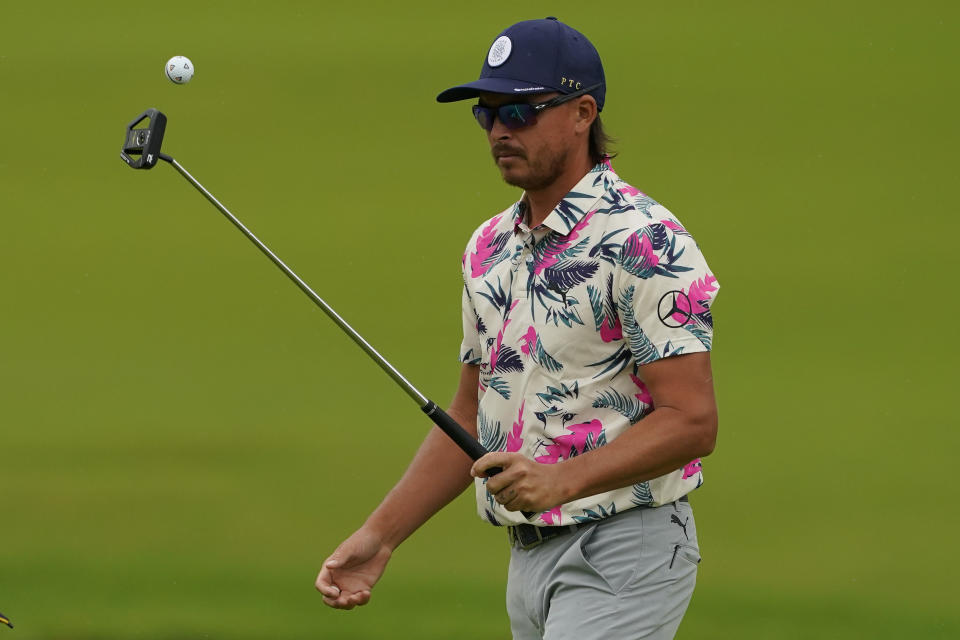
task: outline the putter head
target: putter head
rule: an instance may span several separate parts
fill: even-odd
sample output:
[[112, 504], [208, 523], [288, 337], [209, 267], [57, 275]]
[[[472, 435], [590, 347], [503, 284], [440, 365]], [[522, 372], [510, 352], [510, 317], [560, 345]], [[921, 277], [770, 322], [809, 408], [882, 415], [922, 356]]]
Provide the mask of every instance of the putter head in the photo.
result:
[[[131, 167], [135, 169], [151, 169], [162, 156], [160, 152], [166, 123], [166, 116], [157, 109], [151, 108], [142, 113], [126, 127], [124, 145], [121, 152], [121, 158]], [[148, 121], [145, 126], [137, 128], [143, 121]]]

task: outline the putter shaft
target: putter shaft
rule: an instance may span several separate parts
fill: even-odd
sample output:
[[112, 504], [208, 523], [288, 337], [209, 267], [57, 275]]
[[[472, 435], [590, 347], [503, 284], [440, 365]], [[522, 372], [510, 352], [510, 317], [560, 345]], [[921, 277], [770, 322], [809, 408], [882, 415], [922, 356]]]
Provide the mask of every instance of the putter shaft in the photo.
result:
[[418, 390], [328, 304], [236, 217], [221, 203], [178, 162], [169, 155], [160, 153], [160, 159], [167, 161], [234, 225], [252, 242], [332, 320], [366, 353], [426, 412], [433, 403]]

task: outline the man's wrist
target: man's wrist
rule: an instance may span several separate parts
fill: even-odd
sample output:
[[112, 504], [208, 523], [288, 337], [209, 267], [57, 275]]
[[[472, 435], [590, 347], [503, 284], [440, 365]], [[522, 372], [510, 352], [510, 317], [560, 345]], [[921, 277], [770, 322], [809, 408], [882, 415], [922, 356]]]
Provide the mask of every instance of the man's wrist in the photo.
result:
[[404, 535], [396, 525], [398, 519], [393, 519], [388, 516], [382, 516], [378, 513], [374, 512], [361, 527], [367, 534], [379, 542], [380, 546], [384, 546], [392, 553], [402, 542], [409, 534]]
[[584, 466], [581, 461], [582, 456], [578, 456], [561, 461], [553, 466], [556, 474], [552, 485], [557, 488], [560, 499], [558, 504], [565, 504], [581, 497], [580, 493], [583, 485], [583, 470]]

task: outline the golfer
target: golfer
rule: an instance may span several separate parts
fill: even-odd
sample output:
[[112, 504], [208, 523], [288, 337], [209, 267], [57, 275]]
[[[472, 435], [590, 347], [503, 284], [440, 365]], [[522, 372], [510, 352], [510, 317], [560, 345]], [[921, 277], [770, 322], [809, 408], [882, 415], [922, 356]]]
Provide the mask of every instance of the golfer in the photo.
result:
[[438, 102], [474, 100], [473, 115], [486, 134], [494, 162], [506, 182], [524, 190], [518, 201], [477, 227], [463, 254], [463, 335], [460, 384], [448, 412], [491, 452], [474, 463], [437, 428], [430, 433], [403, 477], [361, 528], [342, 543], [324, 563], [315, 584], [327, 605], [344, 610], [366, 604], [393, 551], [407, 537], [473, 482], [479, 515], [487, 524], [504, 529], [511, 548], [506, 604], [515, 640], [673, 638], [691, 598], [700, 554], [689, 494], [704, 482], [700, 459], [715, 448], [717, 419], [709, 354], [712, 340], [711, 306], [719, 286], [689, 232], [672, 213], [614, 173], [599, 116], [605, 103], [606, 82], [599, 54], [585, 36], [554, 18], [521, 22], [504, 30], [488, 49], [479, 79], [441, 92]]

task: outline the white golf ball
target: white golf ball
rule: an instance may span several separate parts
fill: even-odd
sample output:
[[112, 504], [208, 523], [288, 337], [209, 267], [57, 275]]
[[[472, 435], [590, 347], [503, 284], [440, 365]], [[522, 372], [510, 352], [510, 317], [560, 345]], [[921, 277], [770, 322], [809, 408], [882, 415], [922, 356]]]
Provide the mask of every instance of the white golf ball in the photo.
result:
[[177, 84], [186, 84], [192, 79], [195, 69], [191, 60], [184, 56], [174, 56], [165, 64], [165, 72], [168, 78], [173, 82]]

